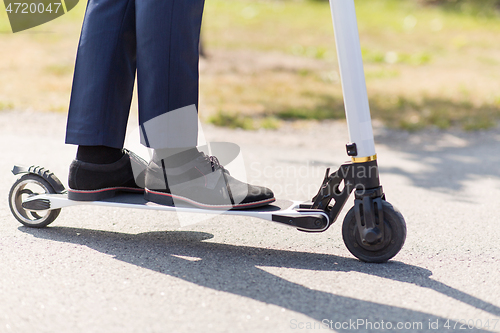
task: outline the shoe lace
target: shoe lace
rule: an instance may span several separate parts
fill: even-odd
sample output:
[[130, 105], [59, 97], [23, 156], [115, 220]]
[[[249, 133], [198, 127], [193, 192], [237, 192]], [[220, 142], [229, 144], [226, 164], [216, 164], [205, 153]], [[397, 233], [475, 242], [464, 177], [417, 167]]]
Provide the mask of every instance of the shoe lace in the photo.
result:
[[220, 163], [217, 157], [215, 156], [209, 156], [204, 154], [204, 156], [205, 160], [211, 164], [212, 171], [215, 171], [219, 169], [226, 173], [229, 173]]
[[213, 172], [214, 171], [220, 168], [224, 169], [222, 165], [220, 163], [217, 157], [215, 156], [209, 156], [209, 160], [211, 164], [212, 168]]

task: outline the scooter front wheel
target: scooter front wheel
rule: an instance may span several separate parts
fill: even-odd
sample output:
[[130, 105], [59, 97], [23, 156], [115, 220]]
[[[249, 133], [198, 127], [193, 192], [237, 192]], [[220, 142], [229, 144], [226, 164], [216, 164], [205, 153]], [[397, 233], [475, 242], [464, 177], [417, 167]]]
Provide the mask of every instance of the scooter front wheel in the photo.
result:
[[380, 263], [385, 262], [394, 257], [400, 251], [404, 244], [406, 237], [406, 223], [401, 213], [392, 205], [386, 201], [382, 201], [384, 221], [384, 237], [378, 244], [371, 244], [363, 243], [360, 236], [356, 221], [354, 207], [349, 210], [343, 222], [342, 233], [344, 242], [349, 251], [356, 257], [361, 260], [367, 262]]
[[61, 210], [62, 209], [48, 210], [28, 210], [23, 207], [23, 203], [28, 197], [39, 194], [44, 194], [48, 193], [53, 194], [56, 192], [52, 185], [40, 176], [32, 173], [21, 176], [12, 186], [9, 195], [9, 206], [12, 213], [19, 222], [28, 227], [40, 228], [45, 227], [54, 221], [58, 216]]

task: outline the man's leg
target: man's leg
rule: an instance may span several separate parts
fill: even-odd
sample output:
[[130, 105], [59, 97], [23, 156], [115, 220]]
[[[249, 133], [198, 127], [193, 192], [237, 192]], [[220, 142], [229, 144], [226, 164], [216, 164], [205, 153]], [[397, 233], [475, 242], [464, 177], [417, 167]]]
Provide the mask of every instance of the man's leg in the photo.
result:
[[136, 24], [137, 38], [137, 66], [139, 101], [139, 119], [141, 124], [164, 113], [191, 105], [198, 106], [198, 96], [199, 74], [198, 66], [199, 60], [199, 40], [204, 0], [141, 0], [136, 3], [137, 20]]
[[254, 207], [268, 204], [275, 200], [272, 192], [265, 188], [242, 183], [231, 176], [219, 163], [217, 158], [207, 156], [197, 150], [198, 120], [197, 116], [199, 75], [198, 71], [200, 30], [204, 0], [168, 0], [159, 2], [154, 0], [139, 0], [137, 4], [137, 65], [140, 121], [142, 133], [142, 143], [156, 150], [146, 173], [146, 199], [160, 204], [173, 205], [188, 204], [203, 208], [218, 209], [245, 208]]
[[142, 143], [155, 149], [164, 148], [192, 147], [197, 145], [197, 114], [199, 87], [199, 38], [204, 4], [204, 0], [141, 0], [136, 3], [137, 20], [136, 24], [137, 38], [137, 62], [139, 113], [139, 121], [141, 125], [148, 124], [143, 130], [143, 134], [147, 133], [148, 138], [143, 138]]
[[69, 110], [66, 138], [66, 143], [87, 146], [104, 146], [122, 149], [123, 145], [135, 78], [136, 66], [135, 9], [135, 0], [89, 0], [79, 43]]
[[97, 200], [114, 196], [116, 192], [124, 190], [143, 192], [138, 186], [138, 177], [134, 177], [132, 167], [135, 163], [145, 167], [146, 163], [131, 153], [122, 151], [132, 95], [136, 69], [135, 4], [135, 0], [89, 0], [82, 29], [78, 50], [67, 126], [66, 143], [79, 145], [76, 160], [70, 165], [69, 180], [69, 198], [75, 200]]

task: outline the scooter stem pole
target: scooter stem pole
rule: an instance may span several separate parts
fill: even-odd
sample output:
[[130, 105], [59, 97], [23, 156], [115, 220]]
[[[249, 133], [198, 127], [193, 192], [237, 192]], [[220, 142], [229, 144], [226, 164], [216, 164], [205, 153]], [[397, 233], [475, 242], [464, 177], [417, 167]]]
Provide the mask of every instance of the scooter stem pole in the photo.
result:
[[357, 155], [352, 157], [354, 162], [364, 162], [376, 159], [376, 154], [365, 78], [362, 58], [360, 44], [354, 0], [330, 0], [330, 6], [332, 14], [340, 72], [350, 142], [356, 144], [357, 151]]

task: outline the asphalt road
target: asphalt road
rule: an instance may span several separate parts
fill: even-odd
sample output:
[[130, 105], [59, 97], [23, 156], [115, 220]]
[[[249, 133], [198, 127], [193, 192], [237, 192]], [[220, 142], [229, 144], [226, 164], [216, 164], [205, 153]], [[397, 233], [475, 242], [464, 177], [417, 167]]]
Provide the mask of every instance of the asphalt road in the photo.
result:
[[[375, 128], [381, 178], [388, 200], [403, 212], [408, 228], [407, 241], [401, 252], [387, 264], [367, 264], [356, 260], [344, 246], [341, 235], [342, 219], [352, 200], [348, 204], [337, 222], [325, 233], [307, 234], [272, 223], [250, 218], [220, 216], [190, 225], [181, 225], [174, 213], [83, 206], [64, 209], [58, 219], [46, 229], [23, 228], [12, 216], [7, 205], [8, 190], [17, 178], [9, 172], [14, 164], [39, 164], [51, 169], [65, 184], [69, 165], [75, 153], [74, 147], [64, 145], [65, 115], [6, 111], [0, 113], [0, 192], [3, 198], [0, 203], [0, 332], [370, 332], [500, 332], [500, 134], [498, 130], [481, 133], [440, 132], [434, 131], [412, 134]], [[348, 140], [344, 123], [325, 123], [312, 126], [287, 127], [278, 131], [246, 132], [204, 126], [209, 141], [230, 141], [241, 145], [249, 181], [270, 186], [279, 197], [306, 200], [317, 190], [327, 165], [334, 168], [346, 159], [344, 144]]]

